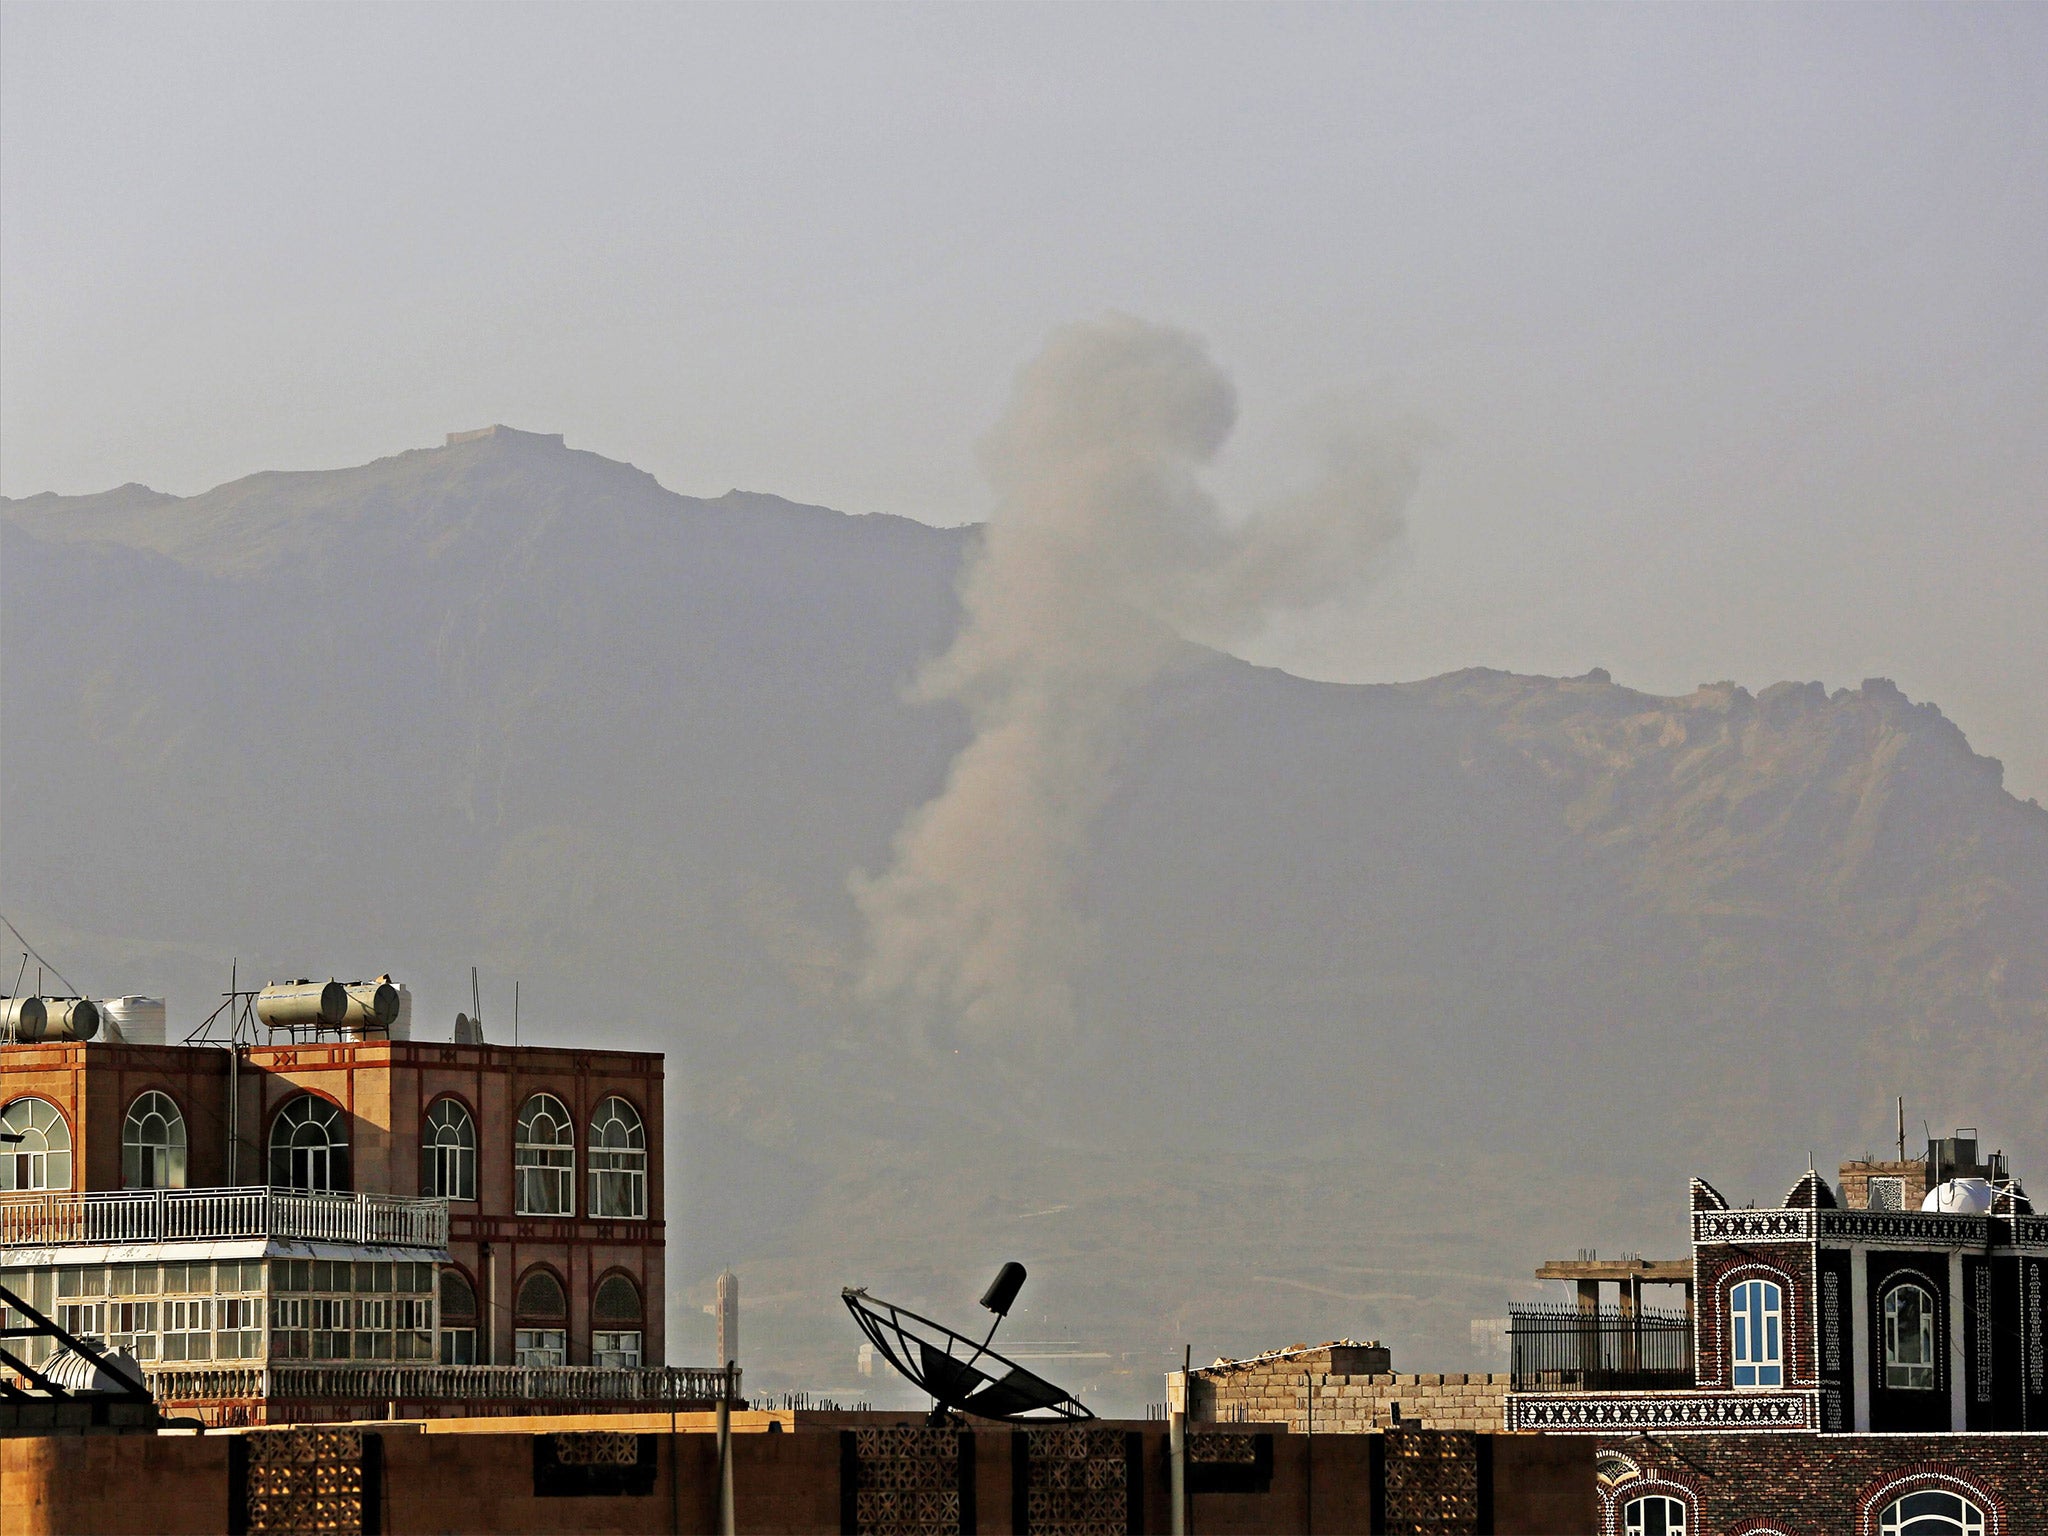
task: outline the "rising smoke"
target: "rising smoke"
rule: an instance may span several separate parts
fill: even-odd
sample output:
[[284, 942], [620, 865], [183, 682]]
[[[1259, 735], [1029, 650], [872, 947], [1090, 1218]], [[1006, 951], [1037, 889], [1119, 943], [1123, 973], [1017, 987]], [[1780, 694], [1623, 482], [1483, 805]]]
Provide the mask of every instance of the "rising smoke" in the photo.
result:
[[1245, 519], [1229, 519], [1198, 478], [1235, 425], [1236, 391], [1196, 337], [1176, 329], [1114, 315], [1062, 329], [1021, 373], [1012, 402], [982, 447], [996, 506], [961, 587], [965, 621], [951, 648], [917, 680], [915, 698], [963, 704], [976, 734], [951, 765], [945, 787], [898, 830], [888, 871], [851, 882], [870, 945], [860, 989], [869, 1000], [906, 1005], [968, 1038], [1013, 1043], [1057, 1037], [1074, 1027], [1072, 978], [1088, 947], [1088, 926], [1073, 904], [1073, 884], [1093, 823], [1107, 798], [1133, 697], [1194, 641], [1222, 647], [1256, 635], [1277, 612], [1325, 603], [1367, 580], [1398, 539], [1415, 472], [1407, 455], [1353, 434], [1327, 433], [1320, 476], [1307, 492]]

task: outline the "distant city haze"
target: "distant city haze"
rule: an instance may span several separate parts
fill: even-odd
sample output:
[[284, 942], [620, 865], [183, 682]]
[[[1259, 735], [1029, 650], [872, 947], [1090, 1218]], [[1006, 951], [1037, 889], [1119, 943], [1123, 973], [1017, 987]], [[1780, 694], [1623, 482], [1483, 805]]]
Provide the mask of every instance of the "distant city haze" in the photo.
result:
[[1120, 311], [1197, 334], [1238, 388], [1242, 419], [1212, 471], [1221, 504], [1249, 508], [1286, 491], [1303, 442], [1333, 413], [1406, 423], [1418, 448], [1401, 558], [1381, 580], [1232, 642], [1246, 658], [1333, 681], [1403, 681], [1479, 664], [1566, 677], [1603, 664], [1632, 686], [1678, 696], [1705, 682], [1886, 677], [1955, 718], [2019, 796], [2048, 796], [2048, 196], [2048, 8], [965, 7], [6, 7], [0, 13], [0, 493], [92, 493], [135, 481], [187, 496], [259, 470], [351, 466], [493, 420], [556, 433], [696, 496], [736, 487], [944, 525], [986, 519], [995, 505], [974, 454], [1023, 366], [1060, 327]]

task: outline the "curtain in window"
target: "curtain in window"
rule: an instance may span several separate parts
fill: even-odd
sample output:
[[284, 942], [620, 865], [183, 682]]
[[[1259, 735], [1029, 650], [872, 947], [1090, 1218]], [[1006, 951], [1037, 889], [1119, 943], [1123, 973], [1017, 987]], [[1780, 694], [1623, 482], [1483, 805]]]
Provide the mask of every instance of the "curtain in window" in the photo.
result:
[[164, 1093], [152, 1090], [139, 1095], [129, 1109], [123, 1132], [123, 1186], [133, 1189], [184, 1189], [187, 1172], [187, 1138], [184, 1118], [174, 1102]]
[[568, 1112], [560, 1100], [551, 1094], [539, 1093], [527, 1099], [518, 1119], [515, 1144], [515, 1210], [522, 1215], [573, 1215], [573, 1128]]
[[432, 1105], [424, 1123], [421, 1142], [421, 1193], [453, 1200], [473, 1201], [476, 1197], [475, 1126], [468, 1109], [457, 1099], [441, 1098]]
[[625, 1099], [614, 1096], [601, 1101], [592, 1122], [590, 1141], [590, 1215], [634, 1220], [646, 1216], [646, 1143], [643, 1123], [637, 1110]]
[[1936, 1303], [1934, 1297], [1920, 1285], [1908, 1282], [1897, 1285], [1884, 1296], [1884, 1326], [1885, 1387], [1894, 1389], [1931, 1390], [1937, 1387], [1936, 1348]]

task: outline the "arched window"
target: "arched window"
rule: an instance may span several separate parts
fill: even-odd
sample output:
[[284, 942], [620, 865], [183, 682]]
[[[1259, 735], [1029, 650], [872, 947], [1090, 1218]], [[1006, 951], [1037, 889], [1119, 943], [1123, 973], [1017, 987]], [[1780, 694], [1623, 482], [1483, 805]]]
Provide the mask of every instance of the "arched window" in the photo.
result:
[[528, 1272], [518, 1288], [515, 1310], [515, 1365], [533, 1367], [552, 1367], [566, 1365], [566, 1296], [559, 1281], [549, 1270], [537, 1268]]
[[1983, 1536], [1986, 1526], [1984, 1511], [1967, 1499], [1945, 1490], [1927, 1490], [1906, 1495], [1884, 1508], [1879, 1519], [1879, 1536]]
[[313, 1192], [345, 1191], [350, 1187], [349, 1152], [344, 1112], [330, 1101], [311, 1094], [303, 1094], [288, 1101], [275, 1120], [270, 1133], [269, 1177], [271, 1186]]
[[70, 1190], [72, 1141], [67, 1123], [53, 1105], [41, 1099], [25, 1098], [12, 1101], [0, 1114], [0, 1131], [11, 1139], [0, 1143], [0, 1191]]
[[444, 1097], [432, 1104], [423, 1124], [421, 1144], [421, 1194], [465, 1201], [475, 1200], [475, 1127], [469, 1111], [459, 1100]]
[[625, 1099], [613, 1095], [599, 1103], [591, 1125], [589, 1148], [590, 1191], [589, 1214], [594, 1217], [644, 1218], [646, 1214], [646, 1141], [643, 1123], [637, 1110]]
[[133, 1189], [184, 1189], [187, 1179], [187, 1138], [184, 1118], [174, 1102], [164, 1093], [152, 1090], [140, 1094], [131, 1106], [123, 1126], [123, 1186]]
[[1924, 1287], [1908, 1281], [1894, 1286], [1884, 1297], [1883, 1315], [1885, 1387], [1895, 1389], [1932, 1390], [1937, 1388], [1936, 1301]]
[[519, 1215], [573, 1215], [573, 1129], [568, 1110], [556, 1096], [539, 1092], [527, 1100], [518, 1117], [515, 1146], [515, 1209]]
[[1782, 1387], [1783, 1381], [1781, 1309], [1782, 1293], [1779, 1285], [1767, 1280], [1747, 1280], [1734, 1287], [1730, 1294], [1731, 1333], [1734, 1385], [1739, 1388]]
[[595, 1293], [592, 1310], [592, 1365], [637, 1368], [642, 1364], [643, 1326], [641, 1293], [631, 1278], [615, 1272], [603, 1280]]
[[1626, 1536], [1687, 1536], [1686, 1507], [1683, 1501], [1675, 1497], [1653, 1494], [1631, 1500], [1624, 1508], [1623, 1530]]
[[468, 1365], [476, 1363], [477, 1304], [474, 1290], [466, 1278], [452, 1267], [441, 1269], [439, 1284], [440, 1319], [440, 1363], [446, 1365]]

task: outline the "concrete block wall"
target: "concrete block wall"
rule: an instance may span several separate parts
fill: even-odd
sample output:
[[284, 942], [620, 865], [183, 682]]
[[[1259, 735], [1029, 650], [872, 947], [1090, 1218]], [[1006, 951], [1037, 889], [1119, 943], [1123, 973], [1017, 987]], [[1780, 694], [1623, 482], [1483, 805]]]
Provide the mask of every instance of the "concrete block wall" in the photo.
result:
[[[1333, 1363], [1328, 1347], [1226, 1363], [1193, 1372], [1189, 1417], [1196, 1422], [1253, 1422], [1285, 1425], [1290, 1433], [1364, 1433], [1398, 1422], [1427, 1428], [1490, 1432], [1502, 1431], [1511, 1378], [1508, 1374], [1357, 1372], [1331, 1371], [1330, 1364], [1351, 1364], [1341, 1353]], [[1313, 1396], [1313, 1426], [1308, 1407]]]

